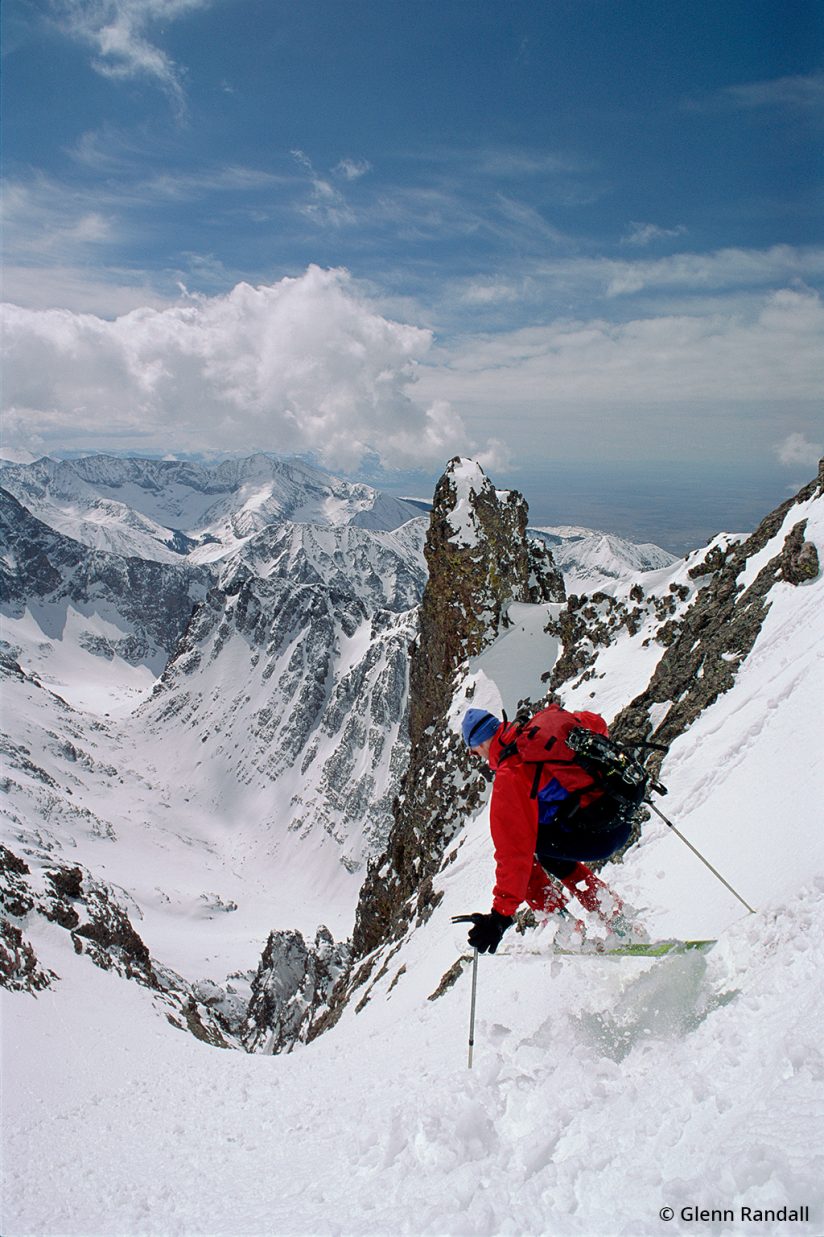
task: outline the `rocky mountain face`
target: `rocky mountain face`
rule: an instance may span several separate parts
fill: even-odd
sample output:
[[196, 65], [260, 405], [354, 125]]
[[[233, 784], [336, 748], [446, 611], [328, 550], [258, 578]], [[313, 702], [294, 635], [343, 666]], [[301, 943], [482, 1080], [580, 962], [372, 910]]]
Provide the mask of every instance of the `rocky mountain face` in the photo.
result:
[[[822, 497], [824, 471], [817, 479], [766, 519], [749, 539], [720, 536], [704, 550], [633, 581], [629, 577], [614, 594], [571, 595], [548, 626], [547, 635], [560, 641], [560, 654], [545, 676], [548, 692], [534, 707], [554, 698], [567, 708], [595, 707], [608, 718], [613, 736], [624, 742], [646, 740], [667, 744], [687, 729], [716, 698], [734, 685], [736, 673], [753, 646], [770, 605], [770, 590], [779, 582], [802, 585], [818, 577], [820, 566], [814, 543], [805, 537], [806, 515]], [[371, 864], [358, 906], [351, 973], [333, 996], [329, 1015], [317, 1021], [315, 1034], [333, 1023], [343, 1002], [357, 999], [359, 1009], [386, 984], [390, 965], [402, 976], [404, 934], [425, 920], [443, 896], [439, 880], [457, 854], [448, 847], [464, 820], [476, 813], [485, 792], [484, 780], [468, 767], [459, 739], [447, 719], [457, 718], [467, 696], [463, 685], [468, 660], [498, 635], [500, 611], [491, 599], [500, 578], [495, 554], [486, 559], [478, 550], [477, 527], [461, 526], [459, 488], [447, 473], [439, 488], [427, 548], [430, 577], [422, 607], [420, 633], [412, 654], [410, 727], [415, 726], [410, 761], [385, 857]], [[461, 595], [460, 612], [471, 616], [460, 628], [449, 612], [449, 600], [471, 578]], [[465, 573], [453, 560], [461, 545], [479, 574]], [[633, 677], [641, 689], [629, 698], [614, 693], [631, 687]], [[618, 676], [608, 669], [617, 654], [625, 670]], [[475, 621], [478, 613], [491, 616], [488, 629]], [[648, 764], [660, 771], [662, 755], [658, 752]], [[612, 681], [609, 691], [598, 691], [601, 680]], [[443, 987], [456, 978], [444, 975]]]
[[506, 628], [510, 603], [562, 601], [564, 584], [546, 547], [527, 538], [527, 504], [518, 492], [498, 491], [476, 463], [456, 457], [451, 461], [436, 488], [425, 552], [429, 568], [410, 665], [409, 757], [385, 853], [370, 863], [358, 904], [352, 948], [355, 971], [335, 994], [329, 1015], [316, 1021], [315, 1034], [333, 1020], [343, 1001], [366, 980], [380, 961], [385, 966], [410, 926], [427, 918], [437, 901], [432, 882], [443, 861], [446, 850], [467, 817], [476, 810], [489, 786], [485, 777], [472, 767], [451, 711], [469, 660], [481, 652]]
[[613, 718], [612, 733], [622, 742], [650, 741], [670, 745], [716, 698], [733, 687], [738, 670], [753, 647], [770, 606], [770, 592], [779, 580], [798, 586], [818, 577], [820, 565], [815, 544], [805, 538], [807, 508], [824, 494], [824, 461], [816, 479], [768, 516], [750, 537], [735, 539], [719, 535], [706, 549], [686, 556], [683, 581], [668, 580], [663, 590], [636, 584], [619, 597], [598, 593], [590, 597], [571, 596], [557, 624], [565, 646], [550, 679], [550, 689], [562, 693], [566, 684], [597, 683], [599, 653], [613, 644], [618, 632], [660, 646], [661, 653], [647, 684]]
[[[91, 549], [57, 532], [30, 514], [9, 492], [0, 489], [0, 539], [4, 548], [0, 565], [0, 607], [6, 619], [20, 619], [29, 608], [36, 608], [44, 640], [60, 640], [65, 629], [69, 607], [81, 618], [80, 644], [88, 651], [109, 661], [115, 655], [132, 664], [144, 663], [156, 674], [161, 673], [195, 609], [205, 596], [211, 579], [208, 569], [184, 563], [170, 565]], [[91, 616], [105, 614], [108, 635], [101, 633]]]
[[117, 892], [79, 866], [70, 867], [54, 860], [35, 872], [25, 860], [0, 843], [0, 893], [5, 914], [0, 921], [0, 983], [9, 990], [35, 993], [60, 981], [60, 977], [40, 964], [30, 941], [25, 937], [24, 924], [38, 916], [69, 936], [75, 953], [87, 956], [94, 965], [138, 983], [151, 991], [159, 1013], [174, 1025], [215, 1047], [236, 1048], [241, 1047], [239, 1006], [232, 1008], [231, 991], [220, 991], [220, 1001], [204, 999], [204, 994], [180, 975], [156, 962], [118, 899]]
[[[30, 885], [25, 899], [7, 888], [9, 912], [1, 970], [11, 986], [53, 983], [28, 948], [25, 921], [52, 915], [47, 872], [77, 871], [76, 892], [59, 912], [76, 949], [129, 978], [174, 989], [180, 1026], [259, 1051], [305, 1035], [348, 954], [323, 928], [304, 940], [305, 922], [328, 906], [338, 933], [351, 914], [365, 861], [384, 847], [407, 753], [408, 654], [426, 574], [423, 545], [427, 521], [418, 510], [370, 490], [260, 457], [211, 470], [99, 458], [65, 467], [48, 460], [3, 474], [59, 525], [75, 503], [75, 529], [93, 544], [68, 536], [40, 520], [7, 491], [0, 508], [5, 716], [2, 835], [10, 855], [8, 881]], [[219, 942], [240, 939], [242, 967], [228, 974], [206, 970], [209, 933]], [[165, 560], [154, 541], [145, 557], [93, 548], [100, 544], [146, 548], [146, 520], [176, 534]], [[257, 978], [246, 959], [256, 937], [264, 948]], [[120, 965], [119, 943], [129, 937], [134, 957]], [[163, 960], [168, 939], [175, 940], [175, 967]], [[276, 1003], [280, 1028], [261, 1028]], [[199, 563], [195, 543], [220, 551]], [[145, 679], [128, 678], [133, 664], [147, 671]], [[302, 930], [284, 925], [298, 912]], [[110, 927], [95, 928], [98, 910]], [[115, 492], [124, 510], [110, 511]], [[100, 691], [79, 691], [90, 680]]]
[[385, 839], [406, 755], [407, 650], [414, 633], [414, 617], [425, 574], [420, 548], [423, 521], [417, 520], [418, 536], [408, 526], [402, 537], [350, 527], [276, 526], [257, 535], [241, 553], [227, 560], [139, 716], [146, 728], [159, 736], [184, 728], [188, 743], [224, 771], [222, 781], [230, 795], [238, 781], [252, 791], [279, 784], [279, 827], [303, 837], [325, 832], [340, 849], [340, 861], [354, 873]]
[[[0, 518], [4, 549], [0, 585], [8, 653], [75, 700], [54, 666], [72, 660], [94, 677], [96, 663], [110, 663], [115, 680], [119, 663], [144, 664], [158, 684], [133, 721], [153, 765], [171, 742], [179, 752], [187, 800], [212, 811], [237, 802], [239, 784], [252, 796], [278, 783], [278, 828], [303, 836], [319, 832], [332, 839], [343, 864], [354, 873], [384, 840], [406, 753], [407, 653], [427, 569], [422, 555], [425, 517], [370, 488], [337, 481], [304, 466], [259, 456], [210, 468], [174, 463], [97, 457], [65, 464], [46, 460], [2, 474], [56, 519], [58, 497], [82, 512], [83, 529], [113, 527], [105, 517], [108, 493], [142, 504], [141, 518], [173, 517], [186, 525], [188, 543], [232, 510], [236, 533], [244, 513], [255, 518], [222, 557], [201, 565], [177, 554], [171, 563], [95, 549], [48, 526], [4, 490]], [[208, 780], [208, 798], [197, 772], [207, 758], [221, 774]], [[414, 517], [393, 531], [386, 530], [412, 511]], [[125, 526], [115, 519], [116, 542]]]
[[[824, 461], [815, 480], [769, 515], [749, 537], [717, 536], [704, 550], [694, 551], [668, 571], [655, 572], [608, 594], [571, 595], [550, 629], [562, 642], [562, 651], [548, 677], [549, 697], [573, 707], [596, 704], [610, 723], [610, 733], [623, 744], [651, 743], [671, 747], [720, 696], [734, 688], [738, 673], [753, 648], [769, 612], [776, 584], [802, 586], [819, 577], [820, 565], [816, 545], [805, 536], [808, 517], [824, 495]], [[603, 681], [618, 650], [626, 665], [635, 664], [641, 672], [625, 682], [623, 698], [604, 693]], [[662, 751], [648, 751], [645, 763], [658, 775], [666, 758]]]
[[249, 1051], [276, 1053], [292, 1050], [296, 1044], [312, 1039], [315, 1027], [324, 1020], [336, 985], [351, 963], [348, 943], [336, 943], [327, 928], [322, 925], [318, 928], [313, 945], [307, 945], [302, 934], [294, 931], [271, 933], [252, 984], [251, 997], [241, 1034], [243, 1045]]

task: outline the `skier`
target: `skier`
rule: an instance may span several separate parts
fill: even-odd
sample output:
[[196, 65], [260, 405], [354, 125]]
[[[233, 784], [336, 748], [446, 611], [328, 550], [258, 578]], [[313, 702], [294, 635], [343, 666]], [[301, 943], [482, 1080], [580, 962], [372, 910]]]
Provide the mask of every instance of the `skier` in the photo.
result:
[[[598, 789], [593, 780], [574, 760], [574, 753], [563, 743], [572, 725], [607, 734], [604, 719], [590, 712], [570, 714], [556, 706], [550, 706], [541, 739], [548, 737], [547, 758], [539, 764], [524, 762], [510, 736], [513, 731], [490, 712], [470, 707], [462, 722], [462, 737], [472, 753], [488, 763], [495, 776], [490, 805], [490, 828], [495, 850], [496, 875], [491, 912], [456, 918], [455, 922], [472, 921], [468, 943], [481, 952], [495, 952], [505, 931], [513, 924], [515, 911], [524, 902], [537, 911], [563, 913], [568, 897], [563, 886], [589, 911], [595, 912], [613, 931], [626, 932], [621, 903], [583, 861], [605, 859], [628, 843], [633, 821], [616, 810], [616, 803]], [[542, 821], [539, 827], [539, 795]]]

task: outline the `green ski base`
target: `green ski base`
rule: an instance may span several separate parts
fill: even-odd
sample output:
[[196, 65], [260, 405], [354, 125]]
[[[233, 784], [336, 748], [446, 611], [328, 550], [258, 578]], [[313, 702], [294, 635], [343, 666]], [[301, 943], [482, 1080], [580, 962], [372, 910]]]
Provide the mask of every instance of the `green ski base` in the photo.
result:
[[599, 949], [594, 942], [588, 948], [586, 943], [580, 948], [570, 948], [552, 947], [549, 952], [555, 955], [590, 957], [616, 956], [621, 957], [627, 956], [656, 958], [674, 954], [681, 954], [693, 951], [708, 951], [718, 942], [714, 940], [670, 940], [657, 942], [631, 942]]

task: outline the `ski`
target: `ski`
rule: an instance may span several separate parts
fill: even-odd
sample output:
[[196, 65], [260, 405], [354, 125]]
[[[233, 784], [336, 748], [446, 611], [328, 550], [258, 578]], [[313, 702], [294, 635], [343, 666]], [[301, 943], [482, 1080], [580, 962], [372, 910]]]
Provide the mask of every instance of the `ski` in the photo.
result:
[[716, 944], [716, 940], [711, 939], [699, 940], [673, 940], [650, 942], [630, 942], [600, 947], [595, 941], [577, 948], [551, 947], [549, 951], [552, 955], [593, 957], [612, 956], [622, 957], [627, 956], [655, 958], [694, 951], [706, 952]]
[[[653, 959], [695, 952], [707, 952], [717, 944], [716, 939], [695, 939], [687, 940], [671, 939], [666, 941], [644, 942], [627, 942], [623, 944], [606, 945], [596, 941], [584, 942], [580, 946], [570, 947], [551, 945], [544, 949], [505, 949], [487, 956], [497, 958], [514, 958], [528, 960], [547, 960], [558, 957], [636, 957]], [[473, 955], [464, 953], [459, 961], [472, 962]]]

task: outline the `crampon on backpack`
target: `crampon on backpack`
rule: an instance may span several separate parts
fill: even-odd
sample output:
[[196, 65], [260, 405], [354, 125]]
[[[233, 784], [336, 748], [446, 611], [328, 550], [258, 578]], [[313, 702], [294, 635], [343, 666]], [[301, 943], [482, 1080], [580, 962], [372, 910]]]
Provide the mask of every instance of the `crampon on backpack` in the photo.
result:
[[635, 756], [608, 736], [606, 723], [599, 715], [588, 712], [572, 713], [552, 705], [532, 716], [507, 723], [501, 738], [503, 749], [501, 762], [516, 751], [525, 765], [534, 766], [531, 795], [538, 803], [539, 826], [562, 820], [571, 820], [580, 811], [587, 809], [587, 828], [591, 830], [605, 829], [633, 818], [651, 788], [666, 793]]

